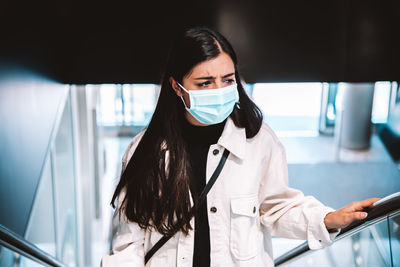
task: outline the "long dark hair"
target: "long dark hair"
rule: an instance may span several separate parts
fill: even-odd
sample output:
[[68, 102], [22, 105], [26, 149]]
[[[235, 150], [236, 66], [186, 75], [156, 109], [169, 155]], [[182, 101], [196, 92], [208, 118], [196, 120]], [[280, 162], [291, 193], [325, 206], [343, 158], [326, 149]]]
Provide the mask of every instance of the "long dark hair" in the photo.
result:
[[[190, 223], [192, 213], [189, 194], [191, 169], [187, 154], [187, 149], [180, 130], [181, 121], [185, 119], [184, 114], [185, 110], [181, 100], [174, 91], [169, 81], [170, 76], [183, 85], [182, 79], [199, 63], [216, 57], [223, 52], [229, 54], [235, 66], [235, 75], [239, 96], [239, 100], [230, 116], [237, 127], [245, 128], [247, 138], [252, 138], [258, 133], [263, 119], [261, 111], [245, 93], [237, 67], [237, 60], [235, 52], [229, 42], [219, 33], [207, 27], [193, 27], [185, 30], [176, 40], [170, 52], [162, 79], [160, 94], [153, 116], [145, 132], [122, 174], [111, 201], [112, 206], [122, 189], [126, 188], [126, 193], [119, 210], [125, 214], [128, 220], [138, 223], [141, 228], [146, 229], [150, 227], [165, 235], [171, 235], [180, 230], [187, 234], [191, 228]], [[166, 154], [168, 150], [168, 159], [166, 160]]]

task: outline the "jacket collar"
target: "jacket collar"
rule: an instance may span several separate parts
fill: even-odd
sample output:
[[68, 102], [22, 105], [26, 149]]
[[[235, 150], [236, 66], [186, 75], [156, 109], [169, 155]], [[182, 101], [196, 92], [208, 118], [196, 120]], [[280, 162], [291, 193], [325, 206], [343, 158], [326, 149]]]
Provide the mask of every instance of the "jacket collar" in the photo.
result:
[[222, 146], [227, 149], [237, 157], [243, 160], [245, 156], [246, 135], [245, 128], [240, 128], [235, 125], [233, 121], [230, 117], [228, 117], [222, 133], [221, 136], [218, 141], [218, 144]]

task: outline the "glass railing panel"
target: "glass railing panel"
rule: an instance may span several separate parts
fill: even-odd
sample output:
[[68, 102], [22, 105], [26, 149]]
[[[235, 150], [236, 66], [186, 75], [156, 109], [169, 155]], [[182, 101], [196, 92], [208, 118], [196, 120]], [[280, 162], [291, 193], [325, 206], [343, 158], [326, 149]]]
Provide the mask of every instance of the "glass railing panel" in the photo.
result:
[[2, 246], [0, 246], [0, 266], [3, 267], [30, 267], [45, 266], [41, 264], [36, 262], [13, 251], [9, 249]]
[[392, 255], [393, 266], [400, 266], [400, 213], [397, 213], [389, 218], [390, 238], [391, 249]]
[[[18, 267], [32, 267], [47, 266], [42, 264], [41, 264], [34, 261], [26, 257], [20, 256], [19, 254], [15, 253], [15, 256], [17, 260], [18, 263], [19, 261]], [[14, 265], [13, 267], [15, 267]]]
[[56, 242], [55, 231], [53, 187], [52, 182], [52, 174], [51, 170], [50, 157], [48, 156], [46, 160], [40, 181], [31, 213], [25, 237], [28, 241], [34, 244], [42, 250], [55, 257], [56, 257]]
[[289, 251], [303, 244], [305, 240], [293, 239], [277, 237], [272, 237], [272, 245], [274, 258], [277, 258], [283, 255]]
[[303, 255], [298, 257], [291, 261], [279, 266], [292, 266], [299, 267], [314, 266], [339, 267], [344, 266], [348, 267], [379, 266], [391, 266], [389, 235], [387, 220], [385, 219], [377, 223], [369, 226], [360, 231], [337, 241], [327, 248], [308, 252]]
[[56, 214], [57, 250], [57, 258], [69, 266], [77, 266], [78, 254], [77, 244], [76, 203], [75, 169], [74, 162], [73, 140], [72, 121], [70, 101], [69, 98], [66, 102], [56, 137], [54, 141], [52, 152], [52, 164], [54, 185]]
[[3, 267], [13, 267], [14, 265], [14, 255], [13, 251], [10, 250], [0, 245], [0, 266]]

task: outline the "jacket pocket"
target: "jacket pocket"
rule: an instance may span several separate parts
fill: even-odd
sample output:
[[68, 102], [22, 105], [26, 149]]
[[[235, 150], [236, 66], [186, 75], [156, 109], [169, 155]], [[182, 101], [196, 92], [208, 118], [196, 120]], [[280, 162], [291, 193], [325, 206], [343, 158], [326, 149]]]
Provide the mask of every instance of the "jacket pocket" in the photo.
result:
[[258, 210], [258, 201], [257, 194], [253, 196], [249, 196], [236, 198], [231, 199], [231, 226], [230, 247], [232, 255], [238, 260], [247, 260], [256, 256], [260, 250], [260, 243], [263, 239], [260, 239], [260, 231], [259, 233], [257, 218], [259, 213]]

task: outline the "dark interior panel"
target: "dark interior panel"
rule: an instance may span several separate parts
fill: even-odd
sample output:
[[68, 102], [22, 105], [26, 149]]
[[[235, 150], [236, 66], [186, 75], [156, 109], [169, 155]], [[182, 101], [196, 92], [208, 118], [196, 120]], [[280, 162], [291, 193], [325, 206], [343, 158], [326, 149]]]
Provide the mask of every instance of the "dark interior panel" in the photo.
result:
[[207, 25], [220, 31], [231, 41], [238, 53], [240, 70], [247, 82], [334, 81], [355, 81], [399, 80], [400, 73], [399, 68], [398, 36], [400, 21], [395, 14], [400, 8], [399, 2], [394, 0], [372, 1], [351, 0], [327, 1], [248, 1], [209, 0], [196, 2], [178, 2], [164, 1], [160, 2], [84, 1], [3, 1], [0, 11], [0, 56], [3, 61], [14, 61], [33, 68], [64, 83], [159, 83], [166, 58], [175, 34], [185, 27], [197, 25]]

